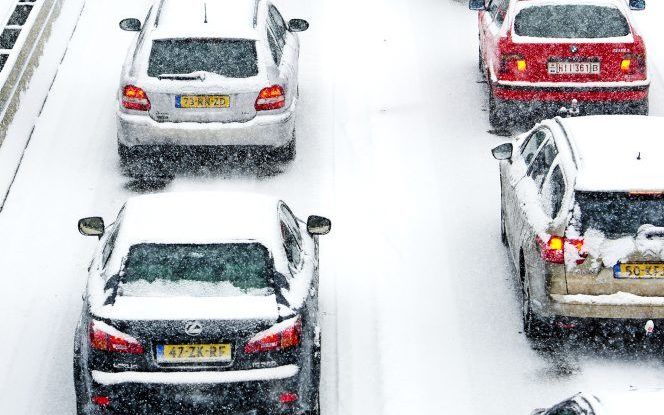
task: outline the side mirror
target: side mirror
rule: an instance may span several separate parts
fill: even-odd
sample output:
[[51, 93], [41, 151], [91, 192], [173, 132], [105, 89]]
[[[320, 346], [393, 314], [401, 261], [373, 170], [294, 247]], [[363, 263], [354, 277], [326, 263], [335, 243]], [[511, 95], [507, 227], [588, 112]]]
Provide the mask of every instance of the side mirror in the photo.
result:
[[127, 18], [125, 19], [124, 19], [119, 22], [119, 26], [122, 30], [129, 31], [140, 31], [142, 26], [140, 20], [139, 20], [135, 18]]
[[308, 217], [307, 224], [307, 228], [308, 232], [312, 235], [324, 235], [330, 232], [331, 228], [331, 222], [328, 218], [313, 215]]
[[646, 7], [646, 1], [644, 0], [629, 0], [629, 7], [631, 10], [635, 10], [640, 11], [645, 9]]
[[306, 20], [302, 19], [291, 19], [288, 24], [288, 27], [289, 31], [294, 32], [300, 32], [305, 31], [309, 28], [309, 24]]
[[486, 10], [486, 6], [484, 0], [469, 0], [469, 9], [477, 11], [484, 11]]
[[513, 144], [509, 142], [499, 145], [491, 150], [494, 158], [498, 160], [507, 160], [512, 157], [513, 149]]
[[105, 230], [104, 220], [100, 217], [89, 217], [78, 220], [78, 229], [81, 234], [85, 236], [96, 236], [100, 239], [103, 235]]

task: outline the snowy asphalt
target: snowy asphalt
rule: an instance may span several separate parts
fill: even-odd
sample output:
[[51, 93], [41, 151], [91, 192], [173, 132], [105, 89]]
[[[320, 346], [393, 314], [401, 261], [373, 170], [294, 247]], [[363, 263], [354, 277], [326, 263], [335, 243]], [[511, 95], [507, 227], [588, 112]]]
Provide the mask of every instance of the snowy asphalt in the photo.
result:
[[[114, 111], [121, 63], [133, 34], [119, 30], [116, 23], [123, 17], [145, 17], [147, 0], [88, 1], [35, 129], [0, 220], [0, 412], [8, 414], [73, 414], [75, 405], [71, 372], [73, 332], [80, 310], [87, 266], [96, 242], [80, 236], [75, 228], [78, 217], [100, 214], [110, 221], [126, 198], [145, 191], [196, 189], [248, 190], [281, 196], [301, 217], [315, 212], [333, 218], [334, 229], [321, 243], [321, 305], [323, 316], [323, 375], [321, 396], [324, 414], [401, 414], [405, 413], [528, 414], [532, 408], [551, 404], [582, 389], [598, 392], [620, 390], [631, 386], [664, 386], [662, 357], [637, 351], [574, 347], [553, 354], [533, 351], [521, 333], [519, 304], [506, 255], [499, 241], [499, 195], [497, 167], [488, 150], [502, 139], [489, 133], [484, 85], [479, 82], [476, 66], [477, 48], [476, 17], [464, 4], [447, 0], [279, 1], [285, 16], [308, 18], [312, 28], [301, 36], [301, 104], [297, 122], [298, 158], [292, 165], [271, 167], [244, 162], [178, 173], [174, 180], [147, 188], [121, 174], [116, 151]], [[649, 1], [650, 10], [639, 18], [648, 42], [654, 79], [650, 102], [653, 115], [664, 115], [664, 53], [651, 50], [660, 38], [664, 6]]]

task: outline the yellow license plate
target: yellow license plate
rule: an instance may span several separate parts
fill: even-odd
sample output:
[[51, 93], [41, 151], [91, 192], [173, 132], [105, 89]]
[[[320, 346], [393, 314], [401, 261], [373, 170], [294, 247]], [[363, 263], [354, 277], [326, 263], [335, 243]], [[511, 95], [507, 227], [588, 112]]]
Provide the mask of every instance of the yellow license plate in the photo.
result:
[[175, 103], [176, 108], [228, 108], [230, 105], [230, 97], [226, 95], [177, 95]]
[[619, 272], [616, 276], [620, 278], [649, 279], [656, 278], [664, 278], [664, 263], [623, 263], [619, 265]]
[[183, 363], [190, 362], [194, 363], [201, 362], [227, 362], [231, 361], [231, 344], [170, 344], [166, 345], [158, 345], [156, 352], [158, 362], [169, 363]]

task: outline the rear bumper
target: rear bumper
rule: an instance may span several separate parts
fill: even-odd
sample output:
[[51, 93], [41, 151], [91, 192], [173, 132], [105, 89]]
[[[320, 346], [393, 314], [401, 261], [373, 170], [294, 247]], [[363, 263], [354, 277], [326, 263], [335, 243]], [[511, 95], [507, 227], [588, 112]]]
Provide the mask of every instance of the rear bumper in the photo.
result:
[[664, 297], [645, 297], [622, 293], [608, 295], [550, 295], [550, 313], [555, 316], [582, 318], [623, 319], [664, 319]]
[[281, 147], [291, 142], [295, 124], [295, 102], [285, 113], [258, 115], [248, 122], [225, 123], [167, 122], [158, 122], [145, 114], [132, 114], [117, 110], [117, 132], [118, 142], [128, 147], [141, 146], [171, 145], [182, 146], [260, 146]]
[[576, 99], [580, 102], [628, 102], [643, 101], [648, 99], [650, 81], [618, 82], [568, 83], [507, 81], [498, 80], [493, 85], [493, 93], [496, 98], [504, 100], [529, 102], [533, 101], [556, 102], [571, 102], [572, 99]]
[[109, 397], [110, 403], [103, 407], [92, 404], [88, 404], [88, 414], [120, 414], [189, 413], [222, 413], [244, 414], [256, 410], [269, 409], [269, 413], [292, 413], [294, 407], [284, 405], [279, 402], [280, 394], [284, 392], [297, 392], [299, 383], [299, 368], [295, 365], [287, 365], [274, 368], [223, 372], [121, 372], [115, 373], [92, 371], [92, 395]]

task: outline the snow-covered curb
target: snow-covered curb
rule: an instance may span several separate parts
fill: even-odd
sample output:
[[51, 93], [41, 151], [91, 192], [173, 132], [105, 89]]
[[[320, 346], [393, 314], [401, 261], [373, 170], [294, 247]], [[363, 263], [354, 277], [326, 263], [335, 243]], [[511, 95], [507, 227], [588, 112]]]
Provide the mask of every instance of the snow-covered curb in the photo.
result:
[[21, 33], [0, 75], [0, 211], [2, 209], [30, 138], [34, 124], [40, 113], [67, 47], [68, 43], [84, 4], [84, 0], [44, 0], [33, 3], [35, 8], [31, 12], [22, 28]]

